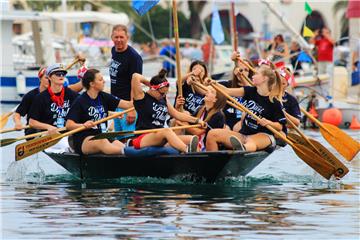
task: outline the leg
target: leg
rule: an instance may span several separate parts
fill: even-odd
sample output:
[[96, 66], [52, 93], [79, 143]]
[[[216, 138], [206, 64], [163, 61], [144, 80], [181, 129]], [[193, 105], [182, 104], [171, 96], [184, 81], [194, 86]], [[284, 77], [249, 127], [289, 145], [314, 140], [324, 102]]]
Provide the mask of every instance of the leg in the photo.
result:
[[255, 151], [264, 149], [271, 144], [271, 141], [268, 135], [264, 133], [258, 133], [256, 134], [247, 136], [246, 140], [244, 145], [247, 151], [251, 152], [255, 152]]
[[226, 148], [232, 148], [232, 146], [230, 142], [230, 136], [236, 136], [239, 140], [243, 142], [244, 138], [240, 133], [232, 131], [228, 129], [213, 129], [208, 132], [206, 143], [206, 150], [209, 151], [218, 151], [218, 144], [220, 143], [224, 144]]
[[115, 141], [111, 143], [106, 139], [94, 140], [90, 141], [90, 138], [94, 137], [93, 136], [89, 136], [84, 139], [84, 140], [82, 144], [82, 152], [85, 154], [93, 154], [97, 153], [112, 154], [122, 154], [123, 152], [124, 145], [120, 142], [119, 141]]
[[144, 136], [140, 143], [141, 149], [142, 147], [157, 146], [163, 146], [166, 142], [170, 143], [168, 144], [173, 147], [182, 152], [186, 152], [187, 150], [187, 146], [171, 129], [165, 128], [155, 133], [151, 133]]

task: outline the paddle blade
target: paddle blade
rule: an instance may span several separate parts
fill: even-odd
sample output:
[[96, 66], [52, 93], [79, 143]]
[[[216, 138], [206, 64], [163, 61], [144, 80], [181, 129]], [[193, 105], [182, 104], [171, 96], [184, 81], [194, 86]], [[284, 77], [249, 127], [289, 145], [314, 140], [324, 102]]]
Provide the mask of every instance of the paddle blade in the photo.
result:
[[7, 139], [1, 139], [0, 142], [0, 147], [3, 147], [11, 144], [17, 141], [17, 139], [15, 138], [9, 138]]
[[8, 113], [1, 115], [0, 120], [0, 129], [1, 129], [7, 124], [9, 116], [13, 113], [11, 112], [9, 113]]
[[336, 170], [334, 166], [333, 166], [324, 159], [318, 155], [316, 155], [308, 148], [302, 145], [295, 143], [293, 149], [298, 157], [300, 158], [308, 165], [325, 178], [329, 180], [333, 174], [335, 174]]
[[57, 133], [51, 135], [47, 135], [43, 137], [38, 138], [16, 145], [15, 152], [15, 157], [16, 161], [22, 160], [23, 159], [56, 144], [56, 143], [60, 141], [61, 137], [58, 137], [62, 135], [63, 134]]
[[346, 159], [350, 161], [355, 157], [360, 150], [360, 143], [347, 134], [343, 131], [337, 127], [333, 125], [325, 123], [322, 123], [326, 129], [320, 128], [320, 131], [322, 135], [326, 140], [331, 145]]
[[320, 156], [333, 166], [335, 167], [336, 171], [335, 176], [341, 178], [345, 176], [349, 171], [349, 169], [338, 159], [324, 146], [321, 143], [314, 139], [310, 138], [308, 138], [311, 143], [318, 151], [312, 149], [312, 147], [305, 139], [298, 135], [294, 133], [288, 133], [288, 138], [297, 143], [306, 147], [311, 150], [314, 154], [320, 154]]

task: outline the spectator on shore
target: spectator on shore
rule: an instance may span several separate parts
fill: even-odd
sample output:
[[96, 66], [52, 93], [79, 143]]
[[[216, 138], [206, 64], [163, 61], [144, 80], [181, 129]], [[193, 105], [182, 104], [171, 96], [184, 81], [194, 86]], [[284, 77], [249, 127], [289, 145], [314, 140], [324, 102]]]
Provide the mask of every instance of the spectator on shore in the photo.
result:
[[[162, 56], [166, 56], [171, 59], [175, 61], [176, 59], [176, 50], [171, 41], [172, 40], [167, 39], [162, 42], [162, 48], [160, 51], [159, 55]], [[175, 77], [175, 64], [174, 64], [167, 60], [164, 60], [163, 63], [163, 67], [168, 73], [168, 77]]]
[[310, 43], [313, 43], [315, 46], [317, 51], [318, 71], [319, 74], [327, 73], [331, 72], [331, 70], [333, 59], [333, 51], [335, 42], [332, 38], [330, 34], [330, 30], [328, 28], [324, 27], [320, 30], [319, 29], [315, 31], [315, 36], [310, 39]]
[[[292, 41], [290, 47], [290, 56], [291, 54], [290, 61], [292, 66], [294, 70], [294, 75], [298, 75], [299, 74], [298, 71], [303, 69], [300, 61], [298, 61], [298, 55], [301, 51], [300, 45], [295, 41]], [[294, 54], [293, 56], [291, 55]]]

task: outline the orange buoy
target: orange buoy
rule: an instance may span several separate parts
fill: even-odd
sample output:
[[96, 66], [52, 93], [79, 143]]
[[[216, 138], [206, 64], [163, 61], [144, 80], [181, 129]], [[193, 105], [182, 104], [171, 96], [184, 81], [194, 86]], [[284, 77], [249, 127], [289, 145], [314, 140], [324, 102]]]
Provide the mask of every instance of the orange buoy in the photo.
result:
[[354, 130], [359, 129], [360, 129], [360, 122], [358, 121], [356, 116], [354, 115], [353, 115], [351, 123], [349, 128]]
[[331, 125], [339, 126], [341, 124], [342, 120], [342, 112], [337, 108], [329, 108], [324, 111], [322, 115], [322, 121], [326, 123], [333, 124]]

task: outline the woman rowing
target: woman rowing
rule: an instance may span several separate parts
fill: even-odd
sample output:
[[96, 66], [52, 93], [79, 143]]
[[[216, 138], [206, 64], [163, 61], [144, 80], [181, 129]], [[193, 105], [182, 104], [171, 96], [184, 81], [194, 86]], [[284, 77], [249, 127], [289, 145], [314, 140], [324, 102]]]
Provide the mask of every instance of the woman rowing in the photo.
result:
[[253, 77], [254, 87], [228, 88], [221, 87], [230, 95], [244, 98], [243, 99], [243, 105], [255, 114], [262, 117], [261, 121], [258, 122], [249, 115], [246, 115], [241, 130], [237, 132], [226, 129], [213, 129], [208, 134], [206, 145], [206, 149], [209, 151], [217, 151], [220, 143], [224, 144], [227, 148], [231, 148], [243, 150], [251, 152], [263, 149], [271, 145], [275, 147], [275, 140], [273, 134], [265, 127], [268, 125], [279, 131], [285, 131], [286, 125], [285, 127], [286, 120], [283, 112], [281, 103], [282, 97], [282, 90], [281, 79], [277, 72], [272, 70], [270, 66], [270, 62], [266, 60], [261, 60], [259, 63], [259, 68], [257, 72]]
[[[207, 134], [211, 129], [224, 128], [225, 124], [225, 117], [223, 113], [223, 109], [226, 104], [226, 97], [221, 93], [216, 91], [213, 87], [209, 86], [207, 88], [206, 94], [204, 98], [204, 106], [201, 107], [196, 115], [200, 119], [207, 123], [207, 128], [191, 128], [186, 131], [193, 135], [197, 135], [199, 138], [199, 142], [198, 146], [201, 151], [206, 151], [205, 145], [206, 139]], [[185, 123], [178, 121], [177, 122], [178, 125], [185, 125]]]
[[[231, 59], [235, 62], [235, 67], [233, 71], [233, 76], [232, 80], [226, 81], [220, 81], [219, 83], [228, 88], [237, 88], [245, 86], [250, 86], [250, 83], [244, 78], [251, 78], [253, 74], [245, 64], [240, 61], [240, 53], [234, 52]], [[229, 130], [239, 131], [241, 128], [242, 120], [242, 116], [244, 116], [241, 111], [227, 104], [224, 108], [224, 112], [226, 121], [226, 125], [231, 129]], [[244, 59], [250, 66], [254, 66], [251, 62]], [[235, 97], [240, 104], [241, 102], [241, 97]]]
[[166, 70], [162, 69], [159, 74], [151, 78], [150, 83], [150, 88], [146, 93], [142, 89], [142, 84], [148, 85], [148, 81], [141, 75], [137, 73], [133, 74], [132, 83], [133, 103], [138, 115], [138, 118], [136, 122], [136, 129], [139, 130], [164, 128], [153, 133], [143, 134], [132, 140], [132, 143], [135, 149], [138, 149], [151, 146], [163, 146], [167, 143], [172, 147], [173, 147], [181, 152], [192, 152], [196, 151], [198, 140], [198, 136], [191, 136], [177, 135], [170, 129], [164, 127], [168, 113], [172, 117], [178, 120], [195, 124], [200, 123], [205, 126], [204, 122], [197, 118], [193, 117], [188, 114], [177, 111], [170, 103], [167, 99], [166, 95], [169, 89], [169, 83], [165, 76], [166, 76]]
[[[13, 118], [13, 120], [15, 124], [15, 128], [18, 130], [24, 129], [26, 127], [22, 124], [21, 119], [21, 117], [26, 116], [27, 126], [29, 123], [29, 116], [28, 114], [30, 110], [31, 106], [34, 101], [35, 97], [40, 93], [46, 90], [49, 86], [49, 81], [47, 76], [46, 75], [46, 68], [42, 66], [38, 72], [39, 83], [39, 87], [33, 89], [24, 95], [20, 103], [15, 111]], [[80, 80], [79, 82], [68, 86], [70, 89], [76, 92], [80, 92], [82, 89], [82, 85]], [[36, 130], [31, 128], [30, 128], [29, 129], [25, 129], [25, 135], [31, 134], [37, 131]], [[79, 69], [78, 75], [78, 79], [81, 80], [81, 74], [79, 74], [84, 67], [84, 66]], [[85, 60], [86, 59], [82, 58], [81, 59], [82, 64], [84, 64]]]
[[193, 78], [194, 79], [202, 84], [205, 84], [208, 77], [208, 73], [207, 68], [204, 62], [196, 60], [192, 62], [190, 66], [189, 72], [183, 77], [181, 85], [182, 87], [182, 96], [178, 95], [178, 91], [176, 94], [176, 99], [175, 108], [180, 110], [180, 106], [183, 106], [185, 111], [190, 113], [190, 115], [195, 116], [199, 109], [203, 106], [204, 102], [204, 96], [205, 92], [195, 86], [191, 85], [190, 82]]
[[64, 87], [64, 83], [67, 72], [62, 64], [57, 63], [52, 65], [48, 67], [46, 71], [46, 75], [50, 82], [50, 86], [44, 91], [40, 93], [35, 97], [34, 101], [31, 106], [29, 113], [29, 123], [32, 128], [40, 130], [47, 130], [49, 134], [57, 132], [58, 128], [65, 127], [65, 118], [69, 110], [71, 105], [75, 99], [79, 95], [68, 87]]
[[89, 141], [93, 136], [98, 134], [107, 130], [107, 121], [99, 125], [95, 125], [94, 122], [106, 117], [109, 110], [110, 111], [114, 111], [118, 108], [127, 109], [133, 107], [132, 102], [120, 99], [110, 94], [103, 92], [105, 82], [101, 73], [95, 69], [90, 69], [85, 72], [82, 81], [82, 83], [86, 90], [86, 92], [82, 93], [73, 103], [67, 116], [66, 127], [69, 131], [83, 126], [87, 129], [73, 135], [74, 151], [80, 154], [93, 154], [97, 153], [112, 154], [123, 154], [124, 144], [117, 140], [111, 142], [107, 139], [93, 140]]

